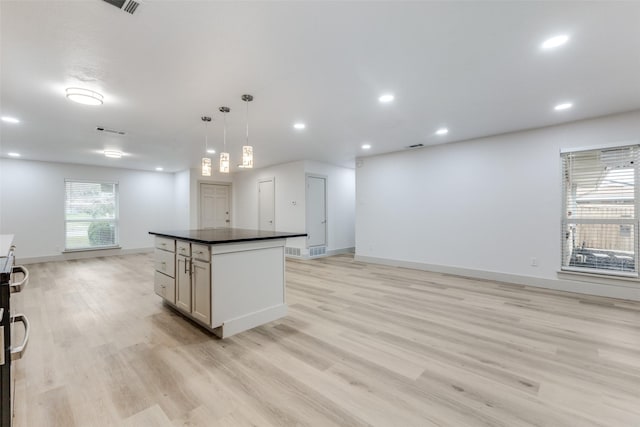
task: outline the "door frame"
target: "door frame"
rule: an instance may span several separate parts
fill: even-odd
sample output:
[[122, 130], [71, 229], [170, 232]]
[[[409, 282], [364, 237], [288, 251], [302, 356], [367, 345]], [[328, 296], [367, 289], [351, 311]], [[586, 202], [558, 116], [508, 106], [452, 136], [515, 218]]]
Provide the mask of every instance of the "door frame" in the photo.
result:
[[273, 216], [274, 232], [276, 229], [276, 217], [275, 213], [276, 209], [275, 198], [276, 191], [275, 184], [275, 176], [267, 177], [259, 178], [257, 182], [257, 194], [258, 198], [257, 203], [257, 229], [260, 230], [260, 183], [272, 181], [273, 185]]
[[197, 180], [197, 198], [196, 196], [197, 204], [197, 216], [198, 224], [197, 228], [202, 229], [201, 209], [202, 205], [201, 195], [202, 189], [202, 185], [215, 185], [224, 186], [228, 187], [229, 203], [229, 228], [232, 227], [233, 220], [232, 211], [232, 182], [224, 182], [200, 180]]
[[[329, 246], [328, 229], [328, 176], [323, 174], [311, 173], [305, 173], [305, 233], [306, 231], [306, 226], [308, 222], [309, 210], [309, 201], [308, 182], [308, 177], [324, 179], [325, 181], [324, 204], [325, 210], [324, 214], [325, 218], [325, 245], [315, 245], [312, 247], [319, 246]], [[306, 249], [310, 247], [308, 239], [306, 239], [305, 245]]]

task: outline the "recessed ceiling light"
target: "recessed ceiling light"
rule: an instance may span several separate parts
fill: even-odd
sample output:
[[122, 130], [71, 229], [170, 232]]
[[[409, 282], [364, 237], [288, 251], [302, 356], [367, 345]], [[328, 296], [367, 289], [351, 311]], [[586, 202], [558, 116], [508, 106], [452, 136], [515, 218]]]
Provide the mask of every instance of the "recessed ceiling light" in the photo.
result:
[[211, 154], [215, 154], [216, 153], [215, 149], [207, 149], [207, 153]]
[[306, 125], [303, 123], [295, 123], [294, 126], [295, 129], [301, 130], [306, 128]]
[[363, 144], [361, 147], [362, 149], [367, 150], [371, 148], [371, 145], [369, 144]]
[[21, 155], [19, 153], [15, 152], [11, 152], [7, 153], [8, 156], [13, 157], [20, 157]]
[[13, 123], [15, 124], [20, 123], [20, 121], [19, 119], [7, 116], [3, 116], [1, 117], [2, 121], [9, 123]]
[[449, 132], [447, 128], [440, 128], [442, 129], [438, 129], [436, 132], [437, 135], [445, 135]]
[[116, 150], [104, 150], [104, 154], [106, 157], [113, 158], [121, 158], [123, 155], [124, 154], [120, 151]]
[[384, 94], [379, 97], [379, 102], [384, 103], [388, 103], [394, 100], [394, 95], [392, 94]]
[[155, 170], [158, 171], [163, 171], [163, 168], [161, 167], [156, 167]]
[[552, 49], [560, 46], [564, 44], [569, 40], [569, 36], [565, 35], [559, 35], [548, 39], [541, 45], [542, 49]]
[[559, 104], [554, 107], [554, 110], [559, 111], [566, 110], [572, 108], [573, 104], [568, 102], [567, 103], [563, 103]]
[[71, 100], [78, 103], [86, 105], [90, 105], [95, 106], [103, 104], [103, 95], [97, 92], [91, 90], [79, 88], [66, 88], [66, 97]]

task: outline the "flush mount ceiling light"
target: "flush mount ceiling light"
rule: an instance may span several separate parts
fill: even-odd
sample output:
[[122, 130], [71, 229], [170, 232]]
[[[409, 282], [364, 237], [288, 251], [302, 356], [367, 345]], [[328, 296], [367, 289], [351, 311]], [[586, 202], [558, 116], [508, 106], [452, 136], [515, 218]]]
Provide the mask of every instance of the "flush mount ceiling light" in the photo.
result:
[[220, 153], [219, 164], [219, 173], [229, 173], [230, 161], [229, 154], [226, 150], [226, 114], [230, 112], [230, 108], [223, 106], [219, 107], [219, 111], [223, 113], [224, 120], [223, 123], [223, 152]]
[[306, 125], [303, 123], [295, 123], [293, 127], [298, 130], [302, 130], [306, 128]]
[[383, 94], [378, 98], [380, 103], [388, 103], [394, 100], [394, 95], [392, 94]]
[[253, 168], [253, 147], [249, 143], [249, 121], [248, 116], [249, 104], [253, 99], [253, 95], [246, 94], [242, 95], [241, 99], [246, 102], [246, 144], [242, 148], [242, 168]]
[[438, 129], [436, 132], [437, 135], [445, 135], [449, 132], [447, 128], [440, 128], [442, 129]]
[[7, 116], [2, 116], [1, 118], [3, 122], [15, 124], [20, 123], [20, 120], [16, 118]]
[[369, 144], [364, 144], [360, 147], [365, 150], [369, 150], [371, 147], [371, 145]]
[[548, 39], [542, 43], [541, 48], [545, 50], [552, 49], [560, 46], [565, 44], [569, 40], [569, 36], [565, 35], [559, 35]]
[[163, 168], [161, 167], [156, 167], [155, 170], [158, 171], [163, 171]]
[[215, 149], [207, 149], [207, 153], [211, 154], [215, 154], [216, 153]]
[[108, 149], [110, 150], [104, 150], [103, 152], [106, 157], [111, 158], [121, 158], [123, 155], [122, 151], [114, 150]]
[[19, 153], [15, 152], [11, 152], [7, 153], [8, 156], [13, 157], [20, 157], [21, 155]]
[[567, 103], [562, 103], [555, 106], [553, 110], [560, 111], [569, 109], [573, 107], [573, 104], [569, 102], [565, 102]]
[[79, 88], [66, 88], [66, 97], [73, 101], [81, 104], [95, 106], [102, 105], [104, 97], [99, 93], [91, 90]]
[[[211, 158], [204, 156], [201, 161], [201, 170], [202, 176], [211, 176], [212, 170], [212, 163]], [[208, 131], [207, 133], [208, 124], [212, 119], [208, 116], [202, 116], [201, 119], [205, 125], [205, 153], [209, 153], [208, 144]]]

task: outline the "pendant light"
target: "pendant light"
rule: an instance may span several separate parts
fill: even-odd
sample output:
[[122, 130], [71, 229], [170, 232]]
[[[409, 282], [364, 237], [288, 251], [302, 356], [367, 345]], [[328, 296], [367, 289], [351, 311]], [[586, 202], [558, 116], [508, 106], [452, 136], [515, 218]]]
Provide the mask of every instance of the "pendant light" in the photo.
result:
[[[202, 176], [211, 176], [212, 169], [211, 166], [211, 158], [203, 157], [202, 160], [201, 170]], [[208, 137], [207, 126], [208, 122], [211, 122], [211, 117], [206, 116], [202, 116], [201, 119], [205, 124], [205, 154], [208, 150]]]
[[253, 168], [253, 147], [249, 143], [249, 121], [248, 116], [249, 102], [253, 101], [253, 96], [248, 94], [244, 94], [241, 99], [246, 102], [246, 144], [242, 148], [242, 168]]
[[230, 113], [230, 108], [224, 106], [219, 108], [219, 111], [223, 113], [224, 120], [223, 142], [223, 151], [220, 153], [219, 170], [220, 173], [229, 173], [229, 169], [230, 161], [229, 154], [226, 149], [226, 113]]

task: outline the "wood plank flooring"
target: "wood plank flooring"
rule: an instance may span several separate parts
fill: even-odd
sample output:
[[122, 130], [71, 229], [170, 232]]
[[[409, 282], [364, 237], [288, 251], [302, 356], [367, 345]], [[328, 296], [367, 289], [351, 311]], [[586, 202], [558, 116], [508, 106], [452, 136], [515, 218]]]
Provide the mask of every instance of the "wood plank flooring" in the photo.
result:
[[221, 341], [166, 307], [154, 293], [152, 255], [135, 255], [29, 265], [32, 278], [28, 289], [12, 299], [31, 319], [32, 333], [26, 356], [17, 363], [15, 426], [510, 426], [640, 426], [640, 303], [593, 297], [358, 262], [348, 255], [305, 261], [287, 260], [287, 297], [291, 312], [286, 318]]

